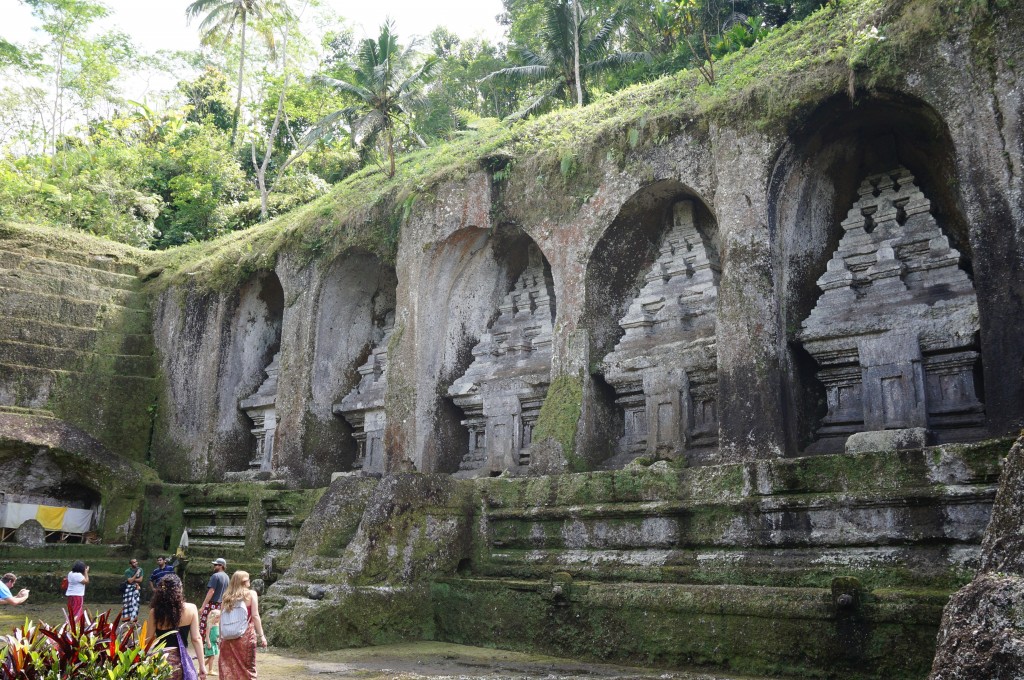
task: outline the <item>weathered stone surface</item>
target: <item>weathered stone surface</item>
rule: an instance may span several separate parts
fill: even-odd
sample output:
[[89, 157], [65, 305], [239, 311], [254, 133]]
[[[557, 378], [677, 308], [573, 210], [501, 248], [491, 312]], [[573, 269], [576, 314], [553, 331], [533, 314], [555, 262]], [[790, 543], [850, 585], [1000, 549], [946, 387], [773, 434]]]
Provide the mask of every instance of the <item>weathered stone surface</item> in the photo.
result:
[[985, 573], [955, 594], [945, 608], [930, 680], [1019, 680], [1024, 677], [1024, 577], [1018, 574]]
[[498, 308], [498, 316], [471, 351], [474, 359], [467, 371], [447, 390], [453, 401], [465, 414], [464, 424], [469, 432], [469, 446], [459, 465], [459, 475], [484, 476], [529, 468], [533, 430], [550, 381], [552, 331], [555, 309], [550, 274], [539, 251], [531, 246], [527, 266]]
[[980, 571], [974, 581], [955, 594], [945, 608], [930, 680], [965, 680], [977, 678], [992, 678], [996, 680], [1017, 680], [1024, 677], [1024, 528], [1024, 435], [1011, 448], [1006, 458], [990, 521], [983, 540]]
[[239, 401], [254, 393], [266, 377], [264, 370], [280, 347], [284, 294], [278, 277], [272, 273], [256, 277], [239, 290], [224, 295], [198, 291], [183, 291], [183, 303], [175, 291], [162, 294], [155, 313], [155, 341], [160, 352], [162, 369], [166, 381], [162, 401], [166, 406], [158, 415], [154, 440], [154, 465], [165, 479], [178, 480], [221, 479], [226, 471], [247, 471], [255, 450], [251, 421], [239, 407]]
[[621, 465], [642, 454], [655, 458], [694, 457], [693, 450], [714, 448], [718, 439], [717, 396], [718, 388], [715, 342], [717, 297], [720, 269], [717, 254], [709, 238], [699, 232], [694, 220], [693, 201], [681, 201], [673, 206], [671, 227], [663, 238], [659, 257], [645, 277], [645, 284], [620, 322], [625, 334], [615, 348], [603, 361], [605, 379], [615, 388], [618, 403], [624, 410], [624, 432], [619, 442], [617, 460]]
[[353, 469], [372, 474], [383, 473], [385, 465], [384, 434], [386, 425], [385, 398], [387, 387], [387, 362], [388, 350], [394, 329], [393, 313], [386, 322], [381, 340], [375, 345], [365, 363], [358, 368], [360, 383], [338, 403], [334, 405], [333, 411], [347, 420], [353, 429], [353, 436], [357, 442], [357, 451]]
[[[961, 440], [977, 437], [983, 432], [984, 410], [975, 393], [974, 368], [979, 356], [973, 343], [979, 329], [977, 302], [972, 283], [959, 265], [960, 256], [930, 214], [931, 206], [905, 167], [866, 178], [858, 190], [859, 197], [841, 225], [845, 233], [818, 284], [823, 293], [797, 336], [819, 365], [818, 377], [826, 387], [828, 411], [816, 433], [818, 440], [812, 450], [833, 450], [854, 433], [888, 430], [926, 429]], [[889, 445], [912, 445], [905, 437], [896, 437]], [[864, 450], [865, 441], [854, 442], [854, 450]]]
[[84, 508], [98, 502], [103, 508], [99, 529], [100, 537], [113, 542], [134, 539], [139, 529], [144, 482], [153, 481], [152, 471], [113, 452], [84, 431], [59, 419], [29, 414], [0, 413], [0, 488], [9, 493], [57, 498], [65, 497]]
[[992, 519], [984, 538], [981, 571], [986, 572], [1008, 572], [1024, 576], [1024, 434], [1010, 450], [1004, 461], [1000, 485], [992, 515]]
[[270, 364], [265, 368], [266, 377], [254, 394], [240, 401], [239, 406], [253, 422], [254, 427], [251, 431], [255, 440], [255, 454], [249, 464], [250, 469], [267, 472], [274, 469], [274, 444], [278, 421], [276, 406], [278, 383], [278, 376], [280, 369], [280, 351], [273, 356]]
[[928, 431], [924, 428], [909, 428], [903, 429], [873, 431], [856, 433], [849, 436], [845, 443], [845, 453], [858, 453], [876, 451], [918, 449], [925, 447], [928, 443]]
[[18, 527], [15, 532], [15, 543], [22, 547], [37, 548], [44, 546], [46, 532], [42, 525], [36, 520], [27, 520]]

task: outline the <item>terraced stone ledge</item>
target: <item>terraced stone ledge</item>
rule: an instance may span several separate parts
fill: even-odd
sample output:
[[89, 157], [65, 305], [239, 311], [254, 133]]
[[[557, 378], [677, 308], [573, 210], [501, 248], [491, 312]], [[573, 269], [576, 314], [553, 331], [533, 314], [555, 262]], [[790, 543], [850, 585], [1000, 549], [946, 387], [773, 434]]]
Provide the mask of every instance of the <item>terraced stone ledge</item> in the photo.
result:
[[951, 592], [972, 578], [1008, 440], [909, 451], [813, 457], [683, 469], [659, 465], [622, 470], [530, 478], [453, 479], [428, 475], [397, 475], [378, 480], [338, 479], [323, 497], [299, 535], [292, 567], [264, 598], [276, 644], [321, 648], [420, 638], [669, 666], [710, 665], [739, 672], [822, 676], [841, 671], [846, 678], [921, 678], [929, 667], [941, 611]]

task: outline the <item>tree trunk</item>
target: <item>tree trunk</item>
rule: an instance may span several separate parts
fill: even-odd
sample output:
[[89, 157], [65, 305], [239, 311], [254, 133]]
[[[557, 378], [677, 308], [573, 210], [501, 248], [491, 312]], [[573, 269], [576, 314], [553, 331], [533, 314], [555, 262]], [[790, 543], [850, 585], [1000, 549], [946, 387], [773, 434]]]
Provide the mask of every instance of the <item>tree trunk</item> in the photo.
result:
[[233, 118], [232, 127], [231, 146], [234, 148], [236, 141], [238, 125], [239, 121], [243, 82], [246, 41], [247, 13], [242, 14], [240, 59], [236, 103]]
[[255, 145], [253, 144], [252, 158], [257, 177], [261, 200], [261, 211], [260, 220], [265, 221], [268, 217], [268, 197], [279, 179], [294, 157], [287, 159], [280, 167], [273, 184], [268, 188], [266, 182], [266, 176], [272, 156], [275, 141], [278, 134], [280, 124], [285, 115], [284, 110], [287, 89], [289, 84], [289, 73], [287, 69], [287, 34], [288, 29], [286, 25], [282, 34], [282, 62], [283, 82], [279, 97], [277, 110], [274, 121], [265, 141], [265, 150], [262, 164], [258, 165], [255, 153]]
[[395, 156], [393, 145], [393, 141], [392, 130], [390, 126], [388, 126], [386, 140], [388, 151], [390, 172], [389, 170], [389, 177], [394, 177], [396, 171]]
[[580, 56], [579, 51], [581, 15], [580, 0], [573, 0], [573, 15], [574, 35], [573, 39], [574, 55], [574, 65], [575, 85], [577, 96], [577, 106], [583, 106], [583, 94], [580, 70]]

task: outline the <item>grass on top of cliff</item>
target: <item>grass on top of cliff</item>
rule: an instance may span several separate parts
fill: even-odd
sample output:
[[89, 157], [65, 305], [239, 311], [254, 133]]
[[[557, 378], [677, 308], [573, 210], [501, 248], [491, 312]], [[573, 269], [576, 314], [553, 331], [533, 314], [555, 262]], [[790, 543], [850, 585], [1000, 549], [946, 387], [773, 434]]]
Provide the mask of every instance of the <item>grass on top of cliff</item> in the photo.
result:
[[544, 183], [540, 206], [531, 206], [526, 214], [560, 216], [576, 209], [599, 187], [603, 161], [617, 161], [621, 166], [636, 149], [662, 143], [679, 130], [708, 124], [780, 135], [823, 101], [854, 87], [897, 85], [903, 73], [898, 64], [906, 63], [923, 45], [949, 31], [970, 30], [972, 19], [984, 23], [989, 16], [988, 2], [1000, 8], [1005, 0], [841, 0], [831, 2], [806, 19], [780, 27], [751, 48], [727, 56], [714, 63], [715, 83], [709, 83], [693, 68], [604, 97], [584, 108], [568, 108], [512, 125], [490, 120], [442, 145], [402, 155], [393, 179], [374, 167], [363, 169], [334, 186], [327, 195], [266, 223], [210, 241], [183, 246], [157, 254], [149, 274], [160, 288], [190, 281], [201, 287], [223, 290], [239, 285], [258, 271], [274, 268], [278, 252], [289, 252], [306, 262], [316, 260], [326, 264], [350, 248], [362, 249], [394, 263], [401, 228], [412, 210], [432, 200], [439, 185], [502, 166], [499, 180], [514, 186]]

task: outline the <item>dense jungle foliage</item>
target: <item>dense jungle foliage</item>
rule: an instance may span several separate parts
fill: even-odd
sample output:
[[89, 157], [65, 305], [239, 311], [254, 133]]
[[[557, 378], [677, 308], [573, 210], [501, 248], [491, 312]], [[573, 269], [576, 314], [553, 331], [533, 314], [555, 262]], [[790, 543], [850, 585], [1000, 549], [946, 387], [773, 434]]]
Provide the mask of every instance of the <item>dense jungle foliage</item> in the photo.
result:
[[[779, 26], [806, 16], [824, 3], [812, 0], [503, 0], [504, 10], [495, 20], [505, 28], [505, 42], [457, 36], [441, 24], [422, 40], [405, 38], [399, 15], [380, 28], [378, 36], [357, 42], [352, 28], [322, 0], [194, 0], [182, 17], [203, 37], [200, 51], [149, 54], [127, 33], [96, 29], [112, 10], [96, 0], [18, 0], [29, 6], [37, 22], [39, 40], [24, 43], [0, 38], [0, 219], [82, 230], [141, 247], [160, 248], [209, 239], [251, 225], [314, 199], [347, 175], [368, 166], [393, 176], [396, 155], [451, 139], [501, 118], [507, 126], [522, 118], [561, 107], [584, 106], [622, 88], [694, 66], [713, 81], [715, 59], [749, 47]], [[177, 85], [137, 101], [124, 91], [126, 78], [166, 78], [173, 73]]]

